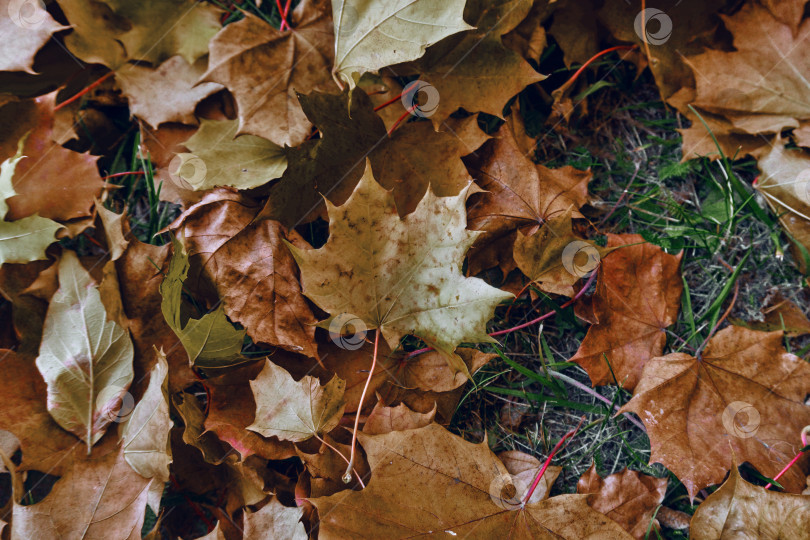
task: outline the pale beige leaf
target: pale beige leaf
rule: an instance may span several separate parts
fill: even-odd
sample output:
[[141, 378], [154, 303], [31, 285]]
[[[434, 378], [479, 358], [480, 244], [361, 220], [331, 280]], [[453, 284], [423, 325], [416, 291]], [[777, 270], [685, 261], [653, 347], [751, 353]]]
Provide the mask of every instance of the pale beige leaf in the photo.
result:
[[326, 433], [336, 427], [345, 410], [344, 392], [346, 382], [336, 376], [323, 387], [315, 377], [307, 376], [296, 382], [289, 373], [267, 359], [264, 367], [256, 379], [249, 382], [257, 405], [255, 421], [246, 428], [267, 437], [275, 436], [282, 440], [303, 441], [318, 433]]
[[335, 33], [335, 71], [352, 87], [355, 83], [354, 73], [361, 75], [367, 71], [375, 71], [385, 66], [417, 59], [425, 53], [426, 47], [450, 35], [473, 28], [463, 21], [462, 16], [466, 0], [447, 0], [440, 2], [432, 0], [393, 0], [386, 2], [371, 2], [359, 0], [332, 0], [332, 4]]
[[464, 277], [461, 268], [465, 254], [478, 235], [466, 229], [465, 203], [469, 187], [456, 196], [438, 197], [430, 189], [413, 212], [403, 219], [399, 218], [393, 196], [375, 181], [368, 162], [365, 173], [350, 198], [339, 208], [327, 202], [330, 224], [329, 239], [321, 249], [303, 250], [290, 246], [301, 270], [304, 294], [333, 316], [320, 324], [327, 327], [336, 317], [347, 314], [360, 319], [370, 328], [379, 328], [392, 350], [406, 334], [414, 334], [442, 353], [454, 370], [468, 374], [467, 367], [454, 350], [462, 342], [493, 342], [486, 332], [486, 325], [498, 303], [513, 296], [490, 286], [481, 279]]
[[244, 537], [249, 539], [274, 538], [289, 540], [307, 540], [307, 535], [304, 527], [300, 520], [303, 515], [303, 509], [282, 506], [277, 498], [273, 498], [270, 502], [256, 512], [245, 512], [244, 517]]
[[[149, 384], [144, 394], [122, 427], [122, 434], [124, 457], [128, 464], [138, 473], [145, 478], [156, 478], [154, 485], [158, 488], [155, 501], [151, 495], [148, 502], [153, 511], [158, 514], [163, 485], [169, 480], [169, 466], [172, 460], [169, 442], [169, 435], [172, 424], [169, 414], [168, 393], [168, 364], [162, 350], [156, 351], [157, 363], [150, 373]], [[154, 491], [150, 490], [150, 496]]]
[[57, 23], [44, 8], [44, 4], [35, 1], [17, 0], [0, 0], [0, 35], [4, 36], [0, 44], [0, 71], [24, 71], [34, 74], [36, 72], [32, 69], [36, 53], [47, 43], [53, 33], [68, 28]]
[[133, 379], [134, 348], [128, 333], [115, 322], [108, 320], [99, 292], [91, 278], [72, 251], [65, 251], [59, 263], [58, 272], [60, 286], [51, 300], [44, 323], [42, 342], [36, 364], [48, 387], [48, 410], [58, 424], [84, 441], [89, 449], [101, 438], [110, 423], [119, 418], [118, 411], [125, 409], [127, 391]]

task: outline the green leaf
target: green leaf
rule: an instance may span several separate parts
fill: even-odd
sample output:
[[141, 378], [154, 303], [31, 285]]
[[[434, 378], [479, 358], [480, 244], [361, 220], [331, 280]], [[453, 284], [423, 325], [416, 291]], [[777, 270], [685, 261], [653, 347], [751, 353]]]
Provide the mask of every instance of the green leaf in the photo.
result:
[[359, 76], [368, 71], [375, 71], [389, 65], [415, 60], [423, 55], [427, 47], [450, 35], [473, 28], [463, 21], [462, 16], [466, 0], [392, 0], [384, 2], [371, 2], [356, 0], [332, 0], [333, 17], [335, 32], [335, 70], [352, 88], [355, 84], [355, 72]]
[[160, 286], [162, 298], [161, 308], [165, 319], [182, 343], [189, 357], [191, 365], [201, 368], [221, 368], [250, 360], [240, 354], [246, 331], [238, 329], [228, 320], [222, 302], [212, 311], [199, 318], [192, 318], [187, 314], [190, 308], [183, 299], [183, 284], [188, 274], [189, 268], [188, 254], [179, 238], [173, 238], [174, 253], [166, 276]]
[[60, 426], [84, 440], [89, 450], [102, 436], [111, 422], [119, 419], [118, 411], [125, 412], [129, 387], [133, 379], [134, 348], [127, 331], [113, 321], [108, 320], [98, 289], [73, 252], [65, 250], [58, 266], [59, 287], [49, 305], [44, 324], [42, 342], [36, 364], [47, 385], [47, 404], [49, 413]]

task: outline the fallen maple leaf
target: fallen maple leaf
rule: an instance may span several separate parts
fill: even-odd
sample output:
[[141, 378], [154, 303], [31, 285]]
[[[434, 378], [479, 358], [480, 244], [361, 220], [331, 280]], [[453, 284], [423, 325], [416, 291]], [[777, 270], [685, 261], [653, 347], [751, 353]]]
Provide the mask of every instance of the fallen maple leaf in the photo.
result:
[[[782, 348], [782, 332], [765, 333], [732, 326], [720, 331], [712, 338], [699, 359], [683, 353], [676, 353], [648, 360], [632, 398], [619, 412], [636, 412], [646, 426], [651, 444], [651, 462], [660, 462], [680, 479], [691, 497], [706, 486], [720, 482], [731, 467], [731, 451], [772, 479], [795, 455], [800, 447], [799, 434], [804, 426], [810, 424], [810, 407], [803, 403], [810, 384], [810, 365]], [[801, 472], [808, 462], [806, 457], [781, 477], [780, 482], [789, 490], [799, 491], [804, 484], [806, 475]]]
[[194, 64], [190, 64], [181, 56], [173, 56], [154, 68], [142, 65], [128, 64], [116, 71], [116, 80], [127, 99], [131, 114], [143, 119], [150, 125], [156, 128], [161, 124], [168, 122], [175, 122], [187, 124], [196, 124], [197, 120], [194, 114], [196, 106], [201, 100], [223, 88], [220, 84], [209, 82], [197, 83], [206, 70], [208, 59], [204, 56], [199, 58]]
[[256, 405], [256, 417], [254, 422], [246, 428], [267, 437], [275, 436], [282, 440], [300, 442], [320, 433], [327, 433], [337, 426], [345, 407], [343, 396], [346, 382], [336, 377], [323, 386], [313, 377], [307, 376], [296, 382], [289, 373], [267, 359], [264, 367], [256, 379], [250, 382]]
[[219, 186], [228, 186], [240, 189], [251, 189], [262, 185], [282, 175], [286, 167], [286, 158], [282, 148], [270, 141], [253, 135], [237, 135], [238, 123], [234, 120], [204, 120], [196, 133], [184, 143], [191, 153], [180, 153], [176, 169], [168, 171], [185, 181], [190, 188], [196, 191], [206, 190]]
[[15, 221], [5, 220], [9, 210], [7, 199], [14, 197], [16, 193], [12, 184], [12, 179], [17, 165], [23, 158], [21, 148], [16, 155], [5, 160], [0, 166], [0, 265], [7, 263], [23, 263], [46, 258], [45, 249], [56, 240], [56, 232], [63, 227], [58, 223], [46, 218], [35, 215], [28, 216]]
[[245, 512], [244, 517], [244, 538], [282, 538], [292, 540], [304, 540], [308, 539], [304, 526], [300, 521], [304, 511], [300, 508], [284, 507], [275, 496], [270, 502], [255, 512]]
[[630, 391], [637, 385], [645, 363], [661, 354], [666, 341], [665, 329], [676, 321], [683, 284], [679, 272], [681, 255], [669, 255], [660, 248], [647, 243], [638, 235], [615, 235], [609, 234], [606, 248], [619, 248], [602, 261], [599, 268], [597, 287], [593, 300], [593, 314], [597, 323], [590, 327], [576, 354], [571, 359], [587, 371], [593, 385], [603, 385], [615, 382]]
[[303, 250], [288, 244], [301, 269], [304, 294], [333, 316], [319, 324], [327, 326], [340, 314], [349, 313], [363, 321], [370, 328], [378, 328], [392, 350], [406, 334], [414, 334], [443, 354], [454, 371], [461, 371], [469, 376], [466, 365], [453, 351], [462, 342], [490, 342], [494, 340], [485, 333], [485, 326], [498, 303], [513, 296], [494, 288], [477, 278], [465, 278], [460, 271], [465, 253], [478, 234], [466, 230], [465, 191], [455, 197], [438, 197], [429, 190], [413, 213], [400, 220], [392, 195], [376, 182], [367, 162], [366, 171], [351, 197], [340, 208], [329, 205], [330, 233], [327, 243], [318, 250]]
[[418, 114], [428, 116], [436, 129], [453, 113], [460, 107], [469, 112], [483, 112], [500, 117], [507, 101], [528, 85], [542, 80], [546, 77], [538, 73], [517, 53], [503, 46], [501, 36], [514, 28], [525, 18], [532, 6], [532, 0], [500, 0], [491, 3], [487, 2], [468, 3], [465, 9], [465, 19], [474, 24], [474, 29], [459, 35], [446, 38], [428, 49], [424, 56], [403, 69], [417, 73], [427, 86], [419, 89], [424, 93], [435, 92], [433, 99], [421, 105], [412, 97]]
[[[758, 166], [762, 174], [755, 187], [758, 192], [763, 195], [767, 203], [779, 218], [780, 223], [789, 234], [792, 240], [800, 245], [806, 250], [810, 250], [810, 172], [810, 157], [802, 149], [787, 149], [781, 139], [777, 138], [771, 149], [759, 159]], [[799, 249], [794, 249], [795, 258], [801, 269], [805, 269], [810, 260], [806, 260]]]
[[149, 505], [155, 514], [159, 514], [160, 502], [164, 486], [169, 480], [169, 467], [172, 459], [170, 448], [169, 434], [172, 424], [169, 414], [168, 391], [168, 364], [162, 351], [156, 351], [158, 360], [149, 377], [149, 384], [144, 394], [121, 426], [120, 434], [124, 458], [131, 467], [144, 478], [156, 480], [150, 487]]
[[[523, 506], [502, 500], [503, 478], [511, 478], [506, 468], [489, 449], [486, 443], [476, 444], [467, 442], [435, 424], [418, 429], [373, 436], [359, 434], [361, 443], [368, 457], [373, 475], [366, 488], [361, 491], [350, 491], [309, 499], [317, 508], [320, 516], [319, 537], [326, 540], [336, 538], [407, 538], [417, 534], [483, 538], [506, 537], [518, 539], [527, 538], [561, 538], [580, 539], [587, 536], [611, 538], [630, 538], [618, 524], [587, 506], [584, 496], [562, 495], [538, 502], [531, 502]], [[391, 509], [404, 507], [409, 510], [391, 513]]]
[[[204, 430], [196, 428], [201, 431], [214, 434], [238, 453], [243, 461], [252, 455], [256, 455], [265, 459], [282, 460], [295, 455], [295, 450], [291, 442], [279, 440], [275, 437], [265, 438], [255, 432], [247, 430], [248, 426], [253, 423], [257, 407], [250, 384], [264, 366], [264, 362], [256, 362], [236, 368], [220, 375], [208, 379], [211, 399], [207, 416], [204, 421]], [[217, 463], [226, 457], [225, 453], [220, 453], [212, 463]], [[206, 460], [210, 455], [218, 452], [206, 452]], [[281, 353], [276, 353], [273, 358], [279, 357]]]
[[59, 263], [59, 288], [51, 299], [44, 325], [42, 342], [36, 364], [48, 387], [48, 410], [58, 424], [85, 442], [89, 453], [92, 446], [100, 439], [111, 422], [127, 412], [127, 390], [133, 379], [133, 346], [128, 333], [116, 323], [108, 319], [98, 291], [91, 278], [72, 251], [64, 251]]
[[[498, 454], [498, 458], [502, 461], [511, 476], [511, 481], [515, 491], [515, 498], [520, 499], [525, 495], [543, 464], [539, 459], [519, 451], [506, 451]], [[551, 488], [562, 471], [563, 467], [549, 465], [528, 502], [532, 503], [541, 501], [549, 498]], [[504, 488], [509, 483], [505, 480]]]
[[473, 28], [461, 19], [466, 0], [451, 0], [439, 3], [428, 0], [396, 0], [384, 3], [372, 3], [355, 0], [333, 0], [335, 62], [334, 70], [352, 88], [365, 71], [373, 72], [385, 66], [417, 59], [423, 55], [427, 47], [450, 35]]
[[577, 493], [594, 495], [589, 498], [589, 505], [617, 522], [637, 539], [646, 539], [657, 509], [665, 497], [668, 483], [667, 478], [657, 478], [627, 469], [603, 478], [596, 472], [596, 466], [592, 465], [580, 479], [577, 484]]
[[189, 268], [188, 255], [181, 241], [176, 236], [173, 240], [174, 252], [166, 275], [160, 286], [160, 292], [163, 299], [161, 309], [164, 317], [185, 348], [191, 365], [203, 368], [216, 368], [249, 361], [240, 354], [246, 331], [237, 329], [227, 318], [221, 303], [215, 309], [197, 318], [187, 315], [190, 308], [183, 299], [183, 284], [188, 274]]
[[742, 538], [757, 538], [761, 540], [793, 539], [798, 540], [806, 540], [810, 538], [810, 496], [775, 492], [748, 483], [740, 475], [736, 465], [732, 469], [729, 477], [718, 490], [713, 493], [699, 506], [690, 523], [690, 536], [696, 540], [704, 540]]
[[288, 231], [276, 221], [255, 219], [260, 207], [245, 197], [228, 190], [218, 190], [209, 194], [199, 203], [191, 207], [169, 227], [184, 239], [191, 266], [190, 275], [186, 282], [195, 290], [211, 291], [213, 299], [222, 298], [225, 313], [234, 321], [242, 324], [255, 342], [270, 344], [318, 358], [314, 325], [317, 321], [301, 292], [296, 265], [290, 252], [282, 242], [283, 238], [295, 239], [297, 233]]
[[104, 540], [112, 537], [130, 540], [140, 540], [150, 485], [156, 480], [144, 478], [129, 467], [121, 450], [98, 458], [74, 459], [64, 476], [58, 480], [51, 491], [43, 501], [27, 506], [15, 504], [12, 519], [12, 538], [81, 538], [89, 540]]
[[572, 297], [575, 293], [573, 285], [596, 268], [608, 250], [574, 235], [572, 228], [572, 207], [564, 212], [548, 219], [538, 231], [528, 237], [519, 231], [515, 240], [513, 254], [515, 262], [522, 272], [546, 292]]
[[68, 28], [55, 21], [42, 5], [35, 3], [20, 2], [19, 0], [0, 0], [0, 12], [4, 15], [0, 21], [0, 32], [4, 37], [3, 42], [0, 46], [0, 71], [24, 71], [30, 73], [35, 73], [33, 67], [35, 55], [50, 39], [52, 34]]
[[239, 133], [248, 133], [268, 139], [278, 145], [298, 146], [308, 137], [312, 126], [299, 105], [296, 93], [329, 92], [336, 89], [330, 71], [334, 56], [332, 26], [328, 4], [322, 0], [303, 0], [293, 12], [290, 21], [295, 31], [280, 31], [248, 12], [244, 19], [226, 26], [212, 41], [208, 71], [202, 80], [220, 82], [232, 92], [237, 102], [239, 118]]
[[73, 30], [65, 39], [65, 43], [72, 53], [86, 62], [103, 64], [112, 69], [120, 68], [127, 60], [148, 62], [156, 66], [172, 56], [181, 55], [189, 65], [208, 52], [208, 42], [220, 28], [219, 18], [220, 10], [211, 4], [199, 3], [192, 0], [149, 0], [136, 5], [124, 0], [106, 0], [102, 2], [89, 3], [78, 0], [59, 0], [59, 4]]
[[512, 246], [517, 228], [540, 225], [550, 218], [573, 207], [572, 217], [581, 217], [578, 209], [589, 201], [587, 186], [592, 176], [589, 171], [581, 171], [569, 166], [556, 169], [550, 169], [533, 163], [525, 150], [520, 149], [514, 132], [509, 124], [505, 124], [475, 155], [465, 158], [465, 163], [483, 192], [471, 196], [468, 211], [470, 229], [485, 231], [473, 247], [469, 256], [469, 273], [475, 275], [494, 266], [500, 266], [504, 275], [516, 267], [512, 257]]

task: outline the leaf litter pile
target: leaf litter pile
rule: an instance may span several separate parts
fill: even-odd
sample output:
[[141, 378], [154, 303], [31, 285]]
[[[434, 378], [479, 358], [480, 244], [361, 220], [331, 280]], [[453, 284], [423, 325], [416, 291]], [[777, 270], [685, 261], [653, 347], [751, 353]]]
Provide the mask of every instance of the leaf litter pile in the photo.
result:
[[810, 20], [804, 1], [344, 0], [142, 0], [0, 0], [0, 371], [0, 520], [2, 538], [592, 538], [810, 538], [810, 376], [805, 272], [810, 268]]

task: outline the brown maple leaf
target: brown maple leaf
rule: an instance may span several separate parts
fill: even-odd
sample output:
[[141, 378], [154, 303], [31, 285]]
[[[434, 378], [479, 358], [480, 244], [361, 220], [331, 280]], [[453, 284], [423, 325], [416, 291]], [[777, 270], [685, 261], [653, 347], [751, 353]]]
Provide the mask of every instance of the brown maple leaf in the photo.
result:
[[638, 235], [608, 235], [607, 248], [619, 248], [604, 259], [600, 264], [596, 291], [592, 301], [596, 324], [590, 327], [576, 354], [571, 359], [587, 371], [594, 386], [616, 383], [631, 391], [636, 386], [645, 363], [661, 354], [666, 341], [665, 329], [675, 322], [680, 304], [682, 285], [679, 270], [681, 255], [669, 255], [656, 246], [647, 243]]
[[[538, 502], [530, 502], [523, 507], [502, 491], [504, 486], [513, 487], [510, 474], [485, 443], [475, 444], [467, 442], [435, 424], [418, 429], [373, 436], [359, 435], [371, 467], [372, 477], [365, 489], [309, 499], [317, 508], [320, 516], [319, 537], [327, 540], [349, 536], [360, 538], [408, 538], [416, 534], [483, 538], [506, 537], [517, 539], [527, 538], [562, 538], [579, 539], [591, 535], [614, 538], [630, 538], [618, 524], [587, 506], [584, 496], [562, 495]], [[403, 507], [408, 511], [391, 511]]]
[[270, 220], [254, 220], [260, 209], [256, 203], [232, 190], [218, 189], [211, 192], [181, 215], [170, 227], [184, 238], [192, 267], [187, 282], [192, 288], [207, 291], [214, 301], [221, 298], [230, 319], [243, 325], [254, 341], [277, 346], [317, 358], [317, 349], [314, 339], [316, 319], [302, 294], [294, 259], [281, 239], [297, 237], [297, 233], [287, 231], [280, 223]]
[[470, 251], [468, 272], [473, 275], [498, 265], [505, 274], [515, 268], [512, 251], [516, 230], [521, 227], [529, 227], [543, 224], [546, 220], [573, 206], [572, 217], [581, 217], [578, 209], [589, 201], [587, 188], [591, 175], [589, 171], [581, 171], [569, 166], [556, 169], [550, 169], [533, 163], [525, 150], [520, 149], [515, 138], [515, 132], [505, 123], [490, 141], [486, 142], [475, 154], [464, 159], [465, 163], [478, 184], [484, 191], [471, 196], [468, 204], [469, 228], [484, 232]]
[[627, 469], [603, 478], [597, 473], [595, 463], [580, 478], [577, 484], [577, 493], [594, 495], [589, 498], [589, 505], [617, 522], [637, 539], [643, 539], [647, 536], [651, 521], [666, 494], [668, 479], [658, 478]]
[[247, 13], [245, 18], [227, 26], [211, 41], [209, 68], [202, 80], [219, 82], [232, 92], [238, 104], [240, 133], [248, 133], [268, 139], [281, 146], [296, 146], [303, 142], [310, 133], [312, 125], [298, 103], [297, 93], [326, 92], [338, 90], [330, 74], [334, 58], [331, 10], [328, 2], [320, 0], [304, 0], [293, 11], [290, 21], [294, 31], [279, 31], [257, 16]]
[[[760, 332], [732, 326], [719, 331], [711, 340], [699, 359], [680, 352], [647, 361], [632, 399], [620, 411], [637, 413], [647, 429], [651, 444], [651, 462], [660, 462], [678, 477], [692, 498], [701, 488], [720, 482], [732, 465], [732, 451], [743, 461], [749, 463], [771, 479], [794, 457], [800, 448], [799, 434], [804, 426], [810, 424], [810, 408], [804, 401], [810, 382], [810, 366], [795, 355], [786, 352], [782, 345], [782, 332]], [[779, 480], [788, 490], [799, 491], [804, 485], [809, 459], [805, 457]]]

